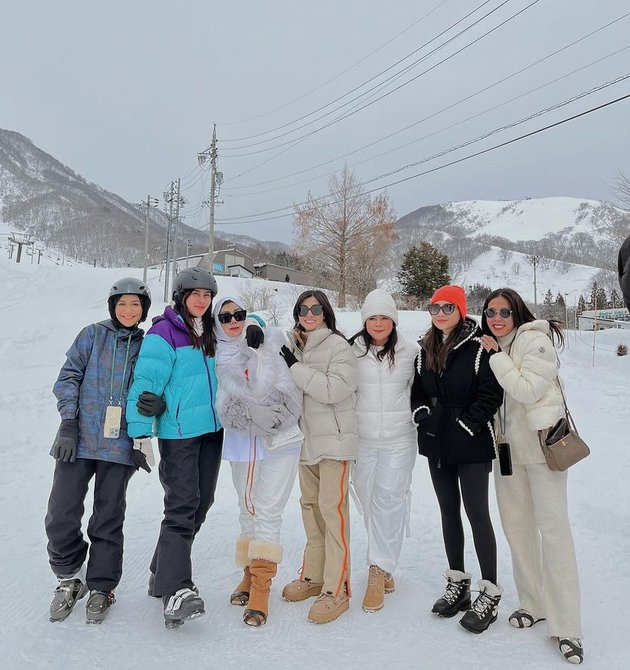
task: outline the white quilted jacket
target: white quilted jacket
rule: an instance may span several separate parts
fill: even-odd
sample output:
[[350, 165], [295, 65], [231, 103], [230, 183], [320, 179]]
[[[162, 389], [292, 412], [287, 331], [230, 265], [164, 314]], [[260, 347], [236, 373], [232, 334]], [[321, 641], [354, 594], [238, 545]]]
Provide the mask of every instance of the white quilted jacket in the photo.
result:
[[383, 440], [383, 446], [391, 445], [393, 440], [411, 435], [415, 437], [416, 430], [412, 418], [410, 406], [410, 392], [414, 374], [414, 363], [419, 347], [406, 341], [399, 335], [395, 353], [395, 363], [391, 368], [387, 356], [380, 362], [376, 356], [376, 349], [372, 346], [366, 355], [363, 340], [356, 339], [353, 346], [359, 365], [359, 377], [357, 411], [359, 423], [359, 440], [369, 440], [373, 445], [375, 440]]

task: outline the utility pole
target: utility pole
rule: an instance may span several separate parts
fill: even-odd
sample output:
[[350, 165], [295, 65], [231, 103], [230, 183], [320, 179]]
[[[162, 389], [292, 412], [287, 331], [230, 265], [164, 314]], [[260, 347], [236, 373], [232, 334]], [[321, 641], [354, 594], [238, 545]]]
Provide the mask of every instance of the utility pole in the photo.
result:
[[175, 188], [174, 203], [173, 205], [174, 209], [174, 218], [173, 222], [174, 230], [172, 249], [171, 286], [174, 286], [175, 280], [177, 273], [177, 246], [178, 226], [180, 218], [180, 206], [183, 205], [183, 200], [180, 195], [180, 178], [178, 178], [175, 183], [176, 184]]
[[201, 166], [210, 158], [210, 183], [209, 216], [209, 236], [208, 241], [209, 263], [209, 269], [211, 273], [213, 269], [214, 245], [215, 211], [215, 205], [219, 203], [217, 189], [220, 187], [223, 180], [223, 174], [217, 171], [217, 147], [216, 124], [213, 124], [213, 131], [211, 144], [210, 148], [198, 154], [198, 160]]
[[149, 261], [149, 209], [152, 207], [156, 207], [158, 203], [158, 199], [148, 194], [146, 202], [141, 203], [140, 206], [144, 211], [144, 223], [145, 227], [144, 234], [144, 259], [143, 282], [147, 284], [147, 277]]
[[165, 211], [167, 215], [167, 224], [166, 247], [165, 261], [164, 284], [164, 302], [170, 302], [169, 289], [169, 259], [171, 235], [172, 231], [173, 215], [174, 187], [174, 182], [171, 182], [169, 190], [164, 193]]
[[538, 319], [537, 289], [537, 267], [540, 262], [540, 257], [536, 255], [531, 255], [528, 259], [533, 267], [533, 276], [534, 298], [534, 314]]

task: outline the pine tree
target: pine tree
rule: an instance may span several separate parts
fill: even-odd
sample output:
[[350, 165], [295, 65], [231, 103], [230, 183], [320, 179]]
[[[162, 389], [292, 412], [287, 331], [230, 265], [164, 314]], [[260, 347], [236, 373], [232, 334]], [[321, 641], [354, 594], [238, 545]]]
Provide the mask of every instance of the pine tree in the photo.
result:
[[545, 295], [543, 303], [541, 310], [541, 317], [545, 319], [551, 319], [555, 318], [555, 306], [552, 293], [550, 289], [548, 289]]
[[564, 323], [568, 329], [568, 311], [566, 305], [565, 300], [562, 294], [558, 291], [555, 302], [555, 318], [560, 321]]
[[449, 258], [427, 242], [423, 242], [418, 245], [414, 245], [404, 254], [397, 277], [404, 294], [410, 296], [415, 296], [423, 301], [428, 300], [437, 288], [450, 283], [449, 266]]
[[586, 302], [583, 296], [583, 295], [580, 294], [577, 305], [577, 310], [578, 314], [580, 314], [584, 311], [586, 310]]

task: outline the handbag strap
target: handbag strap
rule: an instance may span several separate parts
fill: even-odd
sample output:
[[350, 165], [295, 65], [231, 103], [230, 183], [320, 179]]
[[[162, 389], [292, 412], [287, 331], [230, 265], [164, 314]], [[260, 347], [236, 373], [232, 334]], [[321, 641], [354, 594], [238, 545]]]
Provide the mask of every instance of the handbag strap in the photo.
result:
[[[577, 435], [579, 435], [579, 433], [567, 404], [567, 400], [564, 395], [564, 391], [562, 389], [562, 385], [560, 382], [560, 374], [556, 378], [556, 384], [560, 390], [560, 394], [562, 397], [562, 402], [564, 405], [564, 411], [567, 416], [567, 420], [572, 431]], [[556, 351], [556, 358], [558, 357], [558, 353]]]

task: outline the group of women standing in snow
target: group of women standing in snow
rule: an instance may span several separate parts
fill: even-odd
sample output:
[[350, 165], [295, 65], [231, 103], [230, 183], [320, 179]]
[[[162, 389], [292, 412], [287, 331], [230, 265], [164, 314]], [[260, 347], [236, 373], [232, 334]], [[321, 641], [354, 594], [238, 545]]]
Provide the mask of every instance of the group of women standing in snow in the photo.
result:
[[[398, 314], [393, 297], [378, 288], [367, 296], [361, 311], [362, 328], [348, 341], [337, 328], [335, 314], [324, 292], [304, 291], [293, 308], [293, 327], [287, 336], [248, 315], [240, 297], [216, 298], [216, 281], [209, 272], [196, 268], [183, 271], [176, 279], [172, 306], [153, 322], [139, 352], [129, 344], [143, 337], [138, 325], [148, 310], [146, 286], [112, 295], [144, 302], [133, 324], [123, 321], [110, 295], [111, 328], [116, 341], [129, 330], [124, 367], [118, 365], [116, 344], [111, 367], [112, 388], [121, 387], [116, 410], [111, 410], [113, 394], [100, 389], [91, 406], [81, 404], [89, 378], [90, 357], [102, 357], [106, 349], [78, 356], [72, 348], [55, 388], [63, 421], [53, 449], [57, 464], [47, 519], [50, 563], [60, 581], [51, 608], [51, 620], [63, 620], [87, 590], [79, 572], [88, 549], [79, 532], [83, 500], [92, 470], [81, 476], [81, 485], [57, 483], [78, 460], [108, 460], [100, 451], [76, 454], [76, 445], [103, 431], [103, 425], [116, 413], [126, 468], [121, 485], [104, 487], [96, 469], [97, 496], [88, 534], [92, 543], [86, 583], [101, 610], [92, 620], [103, 620], [121, 575], [124, 490], [134, 465], [148, 469], [153, 460], [150, 437], [157, 434], [160, 453], [159, 475], [164, 491], [164, 518], [150, 568], [149, 594], [162, 598], [165, 624], [171, 629], [204, 614], [204, 602], [192, 577], [192, 544], [213, 502], [221, 457], [229, 460], [240, 511], [235, 559], [243, 574], [229, 601], [244, 607], [243, 622], [256, 628], [267, 622], [271, 584], [283, 555], [280, 535], [282, 517], [297, 471], [306, 544], [299, 577], [282, 588], [285, 601], [300, 601], [316, 596], [307, 618], [316, 623], [329, 623], [349, 609], [350, 589], [349, 489], [354, 488], [367, 529], [369, 571], [362, 609], [378, 612], [392, 591], [409, 512], [411, 479], [417, 449], [426, 457], [440, 510], [448, 567], [446, 589], [431, 611], [446, 618], [464, 610], [461, 625], [478, 634], [496, 620], [502, 589], [497, 580], [497, 551], [488, 505], [489, 476], [497, 447], [497, 429], [512, 448], [513, 475], [494, 472], [500, 515], [510, 545], [520, 606], [508, 619], [515, 627], [526, 628], [545, 618], [563, 656], [572, 663], [582, 662], [578, 580], [566, 502], [566, 474], [548, 470], [538, 444], [539, 435], [565, 412], [557, 383], [557, 363], [553, 338], [562, 338], [554, 322], [536, 320], [518, 294], [506, 288], [491, 293], [484, 306], [481, 328], [467, 314], [464, 289], [448, 285], [435, 292], [428, 307], [433, 324], [416, 347], [398, 333]], [[478, 596], [471, 602], [471, 575], [465, 571], [461, 500], [472, 528], [481, 577]], [[108, 507], [116, 496], [116, 558], [110, 562], [111, 579], [101, 579], [107, 563], [99, 509]], [[71, 537], [82, 540], [71, 561], [64, 556]], [[68, 440], [75, 443], [74, 457], [66, 459]], [[68, 431], [67, 420], [78, 421], [79, 431]], [[99, 580], [90, 574], [100, 564]]]

